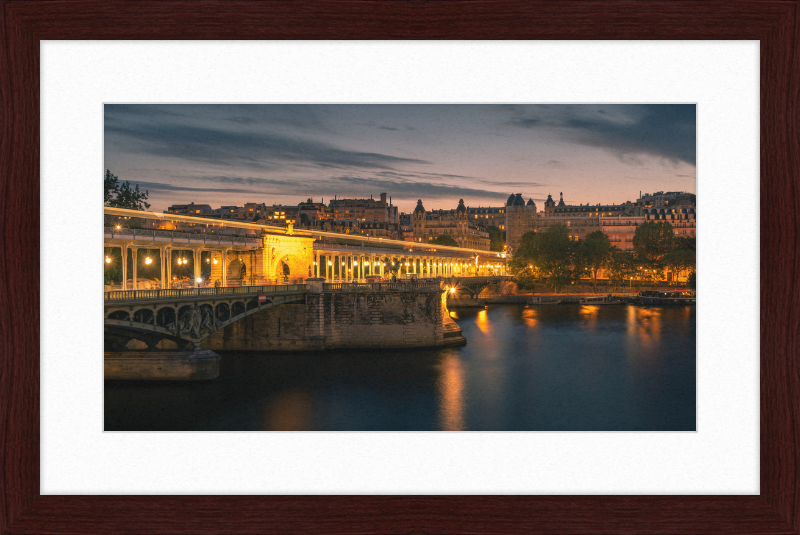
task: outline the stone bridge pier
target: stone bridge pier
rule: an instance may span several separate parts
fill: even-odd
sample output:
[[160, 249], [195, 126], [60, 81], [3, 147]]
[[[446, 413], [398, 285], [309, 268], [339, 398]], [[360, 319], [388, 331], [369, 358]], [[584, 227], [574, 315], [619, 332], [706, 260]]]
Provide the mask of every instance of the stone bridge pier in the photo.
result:
[[450, 318], [446, 302], [446, 290], [439, 281], [420, 282], [409, 280], [392, 283], [325, 283], [323, 278], [307, 279], [308, 291], [303, 302], [267, 308], [221, 329], [204, 340], [200, 347], [214, 351], [299, 351], [352, 348], [369, 349], [439, 347], [466, 343], [457, 324]]

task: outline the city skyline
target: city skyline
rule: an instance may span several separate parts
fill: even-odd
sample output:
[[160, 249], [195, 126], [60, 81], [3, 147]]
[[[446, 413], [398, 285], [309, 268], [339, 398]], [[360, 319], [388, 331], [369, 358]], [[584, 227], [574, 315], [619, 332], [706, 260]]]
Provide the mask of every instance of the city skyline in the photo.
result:
[[638, 198], [639, 192], [684, 191], [696, 194], [695, 105], [113, 105], [105, 105], [105, 168], [148, 191], [152, 210], [162, 211], [172, 204], [241, 205], [246, 202], [296, 204], [310, 198], [327, 202], [334, 197], [367, 198], [387, 192], [401, 212], [410, 212], [420, 197], [434, 208], [453, 208], [461, 197], [468, 206], [501, 206], [512, 191], [533, 199], [539, 208], [549, 193], [556, 198], [562, 190], [567, 204], [620, 203]]

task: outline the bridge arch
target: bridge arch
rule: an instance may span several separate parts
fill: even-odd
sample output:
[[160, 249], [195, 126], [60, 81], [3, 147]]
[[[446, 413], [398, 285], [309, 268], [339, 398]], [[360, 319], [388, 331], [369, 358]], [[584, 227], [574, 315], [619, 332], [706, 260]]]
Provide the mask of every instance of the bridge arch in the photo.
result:
[[156, 316], [156, 325], [162, 327], [166, 328], [171, 325], [176, 325], [176, 316], [175, 309], [171, 306], [162, 306], [157, 309]]
[[133, 314], [133, 321], [135, 322], [148, 324], [154, 322], [154, 316], [152, 308], [143, 308], [136, 310]]
[[230, 283], [240, 283], [245, 280], [250, 276], [247, 265], [243, 258], [237, 257], [227, 263], [226, 271], [227, 281]]
[[215, 308], [215, 312], [217, 319], [224, 322], [231, 318], [231, 306], [227, 303], [218, 303]]
[[127, 321], [131, 321], [130, 315], [127, 311], [121, 310], [110, 311], [107, 317], [109, 319]]

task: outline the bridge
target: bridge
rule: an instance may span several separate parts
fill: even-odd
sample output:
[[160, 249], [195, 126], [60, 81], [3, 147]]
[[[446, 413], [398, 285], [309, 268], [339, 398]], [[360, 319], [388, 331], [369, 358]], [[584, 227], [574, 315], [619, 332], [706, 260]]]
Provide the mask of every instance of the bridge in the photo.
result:
[[329, 282], [362, 282], [381, 280], [393, 275], [400, 278], [452, 277], [498, 275], [505, 274], [505, 254], [497, 252], [319, 231], [296, 230], [290, 225], [281, 227], [233, 221], [105, 207], [104, 243], [106, 252], [104, 260], [108, 267], [119, 262], [120, 277], [107, 283], [107, 290], [171, 289], [180, 286], [202, 287], [257, 286], [285, 282], [302, 283], [309, 278], [322, 278]]
[[[377, 310], [383, 308], [379, 301], [390, 302], [400, 294], [431, 295], [442, 302], [442, 306], [446, 312], [446, 296], [461, 297], [474, 295], [487, 285], [505, 280], [506, 277], [455, 277], [438, 279], [403, 279], [397, 282], [346, 282], [330, 283], [318, 278], [309, 279], [306, 284], [299, 284], [173, 289], [109, 291], [104, 293], [105, 352], [141, 351], [182, 351], [199, 348], [209, 348], [235, 350], [241, 347], [241, 340], [226, 340], [218, 335], [216, 343], [205, 343], [209, 338], [246, 318], [280, 305], [301, 305], [293, 309], [296, 322], [288, 317], [282, 325], [279, 320], [271, 337], [279, 340], [288, 337], [296, 341], [288, 347], [297, 346], [298, 323], [302, 325], [303, 348], [309, 345], [309, 337], [314, 338], [313, 349], [327, 348], [324, 329], [319, 329], [326, 319], [314, 329], [304, 316], [311, 301], [308, 296], [336, 301], [343, 297], [370, 300], [368, 307]], [[354, 320], [348, 308], [346, 317], [329, 311], [329, 323]], [[380, 313], [366, 318], [368, 324], [384, 321]], [[445, 314], [440, 318], [443, 325], [449, 323], [449, 315]], [[367, 331], [353, 333], [355, 342]], [[409, 319], [401, 312], [403, 322]]]
[[217, 375], [219, 357], [214, 351], [318, 350], [343, 348], [436, 347], [466, 343], [457, 324], [448, 316], [447, 297], [472, 296], [505, 273], [505, 259], [502, 253], [330, 232], [295, 230], [290, 223], [285, 227], [105, 207], [104, 233], [106, 290], [104, 319], [106, 376], [110, 378], [211, 378]]

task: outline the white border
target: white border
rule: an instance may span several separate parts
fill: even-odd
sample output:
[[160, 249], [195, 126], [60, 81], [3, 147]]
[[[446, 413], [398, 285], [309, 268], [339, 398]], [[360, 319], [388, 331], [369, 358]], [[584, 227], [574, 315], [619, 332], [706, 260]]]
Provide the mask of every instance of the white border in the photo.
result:
[[[757, 494], [759, 490], [759, 286], [758, 220], [759, 200], [759, 48], [757, 42], [152, 42], [68, 42], [42, 42], [41, 76], [42, 128], [42, 345], [41, 488], [43, 494], [123, 494], [176, 493], [201, 494], [429, 493], [568, 494], [576, 493]], [[698, 432], [685, 433], [104, 433], [99, 281], [100, 216], [99, 176], [103, 170], [103, 102], [437, 102], [504, 103], [563, 102], [698, 102], [698, 180], [700, 303], [698, 307]]]

